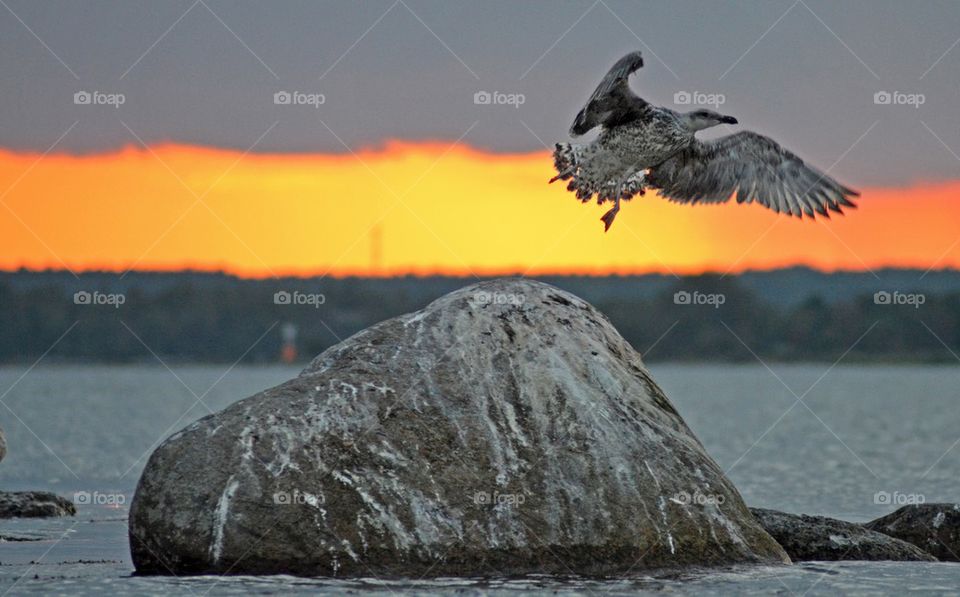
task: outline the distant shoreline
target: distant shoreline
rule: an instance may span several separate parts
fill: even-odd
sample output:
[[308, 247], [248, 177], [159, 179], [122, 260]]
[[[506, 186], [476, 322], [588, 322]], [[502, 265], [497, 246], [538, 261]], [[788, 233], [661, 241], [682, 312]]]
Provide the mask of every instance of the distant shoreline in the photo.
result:
[[[343, 339], [381, 321], [421, 309], [438, 297], [477, 281], [462, 277], [337, 278], [249, 280], [222, 273], [86, 273], [17, 271], [0, 273], [0, 364], [32, 363], [42, 356], [46, 362], [91, 363], [144, 363], [148, 362], [278, 364], [282, 355], [302, 364]], [[886, 365], [893, 363], [936, 364], [960, 362], [960, 271], [896, 269], [827, 273], [796, 266], [789, 269], [747, 272], [735, 275], [543, 276], [534, 277], [577, 295], [597, 307], [649, 363], [837, 362]]]

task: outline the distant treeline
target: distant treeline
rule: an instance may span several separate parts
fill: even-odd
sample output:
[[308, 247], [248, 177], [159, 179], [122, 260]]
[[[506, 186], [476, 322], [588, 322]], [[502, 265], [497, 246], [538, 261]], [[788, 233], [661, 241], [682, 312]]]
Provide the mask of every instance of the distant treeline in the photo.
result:
[[[285, 327], [296, 326], [299, 358], [308, 359], [370, 324], [423, 307], [438, 296], [476, 281], [472, 278], [316, 279], [243, 280], [224, 275], [192, 273], [118, 275], [18, 272], [0, 274], [0, 362], [31, 362], [46, 354], [48, 360], [134, 362], [155, 360], [213, 362], [273, 362], [279, 360]], [[832, 362], [844, 354], [847, 361], [897, 361], [954, 362], [960, 352], [960, 273], [939, 271], [929, 277], [906, 269], [874, 274], [825, 274], [800, 269], [732, 276], [541, 277], [592, 302], [648, 360], [694, 361], [813, 360]]]

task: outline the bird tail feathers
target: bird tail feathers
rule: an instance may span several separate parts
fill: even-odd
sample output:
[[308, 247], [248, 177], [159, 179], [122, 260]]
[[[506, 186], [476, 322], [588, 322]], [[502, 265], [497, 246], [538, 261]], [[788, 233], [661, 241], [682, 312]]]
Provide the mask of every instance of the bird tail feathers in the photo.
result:
[[565, 143], [556, 143], [553, 155], [554, 159], [554, 166], [558, 174], [550, 179], [550, 183], [560, 180], [569, 181], [567, 189], [576, 192], [577, 198], [585, 202], [589, 200], [596, 191], [581, 175], [580, 169], [583, 159], [583, 145], [563, 142]]
[[568, 180], [573, 176], [580, 163], [582, 157], [581, 146], [569, 143], [556, 143], [553, 155], [555, 169], [559, 173], [548, 182], [552, 183], [558, 180]]
[[[550, 179], [550, 183], [560, 180], [568, 181], [567, 191], [576, 192], [576, 197], [583, 202], [587, 202], [596, 194], [598, 204], [616, 199], [617, 191], [617, 180], [610, 180], [596, 181], [594, 176], [585, 176], [585, 170], [589, 168], [589, 160], [584, 159], [584, 145], [568, 143], [556, 143], [553, 155], [557, 175]], [[620, 199], [628, 200], [638, 193], [642, 195], [644, 191], [644, 174], [642, 170], [624, 181], [620, 190]]]

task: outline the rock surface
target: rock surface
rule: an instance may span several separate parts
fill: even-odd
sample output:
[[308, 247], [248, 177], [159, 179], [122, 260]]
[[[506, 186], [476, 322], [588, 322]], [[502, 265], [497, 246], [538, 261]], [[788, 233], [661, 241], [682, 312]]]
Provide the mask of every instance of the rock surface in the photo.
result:
[[936, 561], [934, 557], [912, 544], [865, 528], [861, 525], [820, 516], [797, 515], [759, 508], [749, 508], [766, 532], [776, 539], [794, 561], [878, 560], [901, 561]]
[[[74, 505], [71, 501], [49, 492], [39, 491], [6, 492], [0, 491], [0, 519], [20, 517], [55, 517], [73, 515], [77, 512]], [[6, 456], [7, 448], [5, 434], [0, 428], [0, 462]], [[4, 541], [35, 540], [33, 539], [20, 539], [15, 536], [9, 536], [3, 535], [0, 539]]]
[[907, 505], [890, 514], [867, 523], [863, 526], [872, 530], [910, 543], [919, 547], [943, 561], [960, 561], [960, 504], [941, 503]]
[[498, 280], [467, 287], [438, 299], [423, 310], [382, 322], [325, 351], [294, 379], [207, 416], [166, 440], [150, 457], [131, 505], [129, 527], [133, 560], [139, 573], [287, 573], [317, 575], [483, 575], [525, 573], [603, 573], [751, 562], [782, 563], [790, 560], [756, 522], [735, 490], [651, 378], [638, 355], [603, 316], [579, 298], [542, 283], [519, 280]]
[[0, 518], [29, 517], [50, 517], [71, 516], [76, 513], [76, 508], [72, 502], [56, 494], [42, 491], [24, 491], [22, 492], [0, 492]]

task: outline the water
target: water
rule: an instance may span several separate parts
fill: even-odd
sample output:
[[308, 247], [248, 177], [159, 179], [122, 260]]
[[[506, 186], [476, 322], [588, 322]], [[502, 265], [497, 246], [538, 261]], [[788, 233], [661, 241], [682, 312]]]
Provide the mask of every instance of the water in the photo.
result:
[[[371, 590], [387, 594], [510, 594], [549, 591], [561, 594], [622, 594], [771, 595], [899, 594], [909, 590], [932, 594], [955, 594], [960, 586], [960, 564], [823, 562], [784, 567], [752, 567], [694, 572], [671, 578], [592, 579], [541, 577], [514, 579], [437, 579], [426, 581], [368, 579], [344, 581], [274, 577], [133, 578], [126, 534], [126, 514], [133, 489], [150, 451], [163, 438], [209, 412], [296, 375], [298, 367], [158, 366], [40, 366], [28, 372], [26, 367], [0, 367], [0, 416], [10, 449], [0, 468], [0, 486], [4, 489], [47, 489], [84, 501], [75, 519], [0, 521], [0, 535], [41, 540], [0, 542], [0, 591], [16, 594], [228, 594], [257, 593], [339, 594]], [[654, 364], [650, 370], [713, 457], [724, 468], [750, 505], [864, 521], [894, 510], [897, 500], [960, 501], [960, 368], [940, 366], [829, 366], [825, 364], [751, 366]]]

